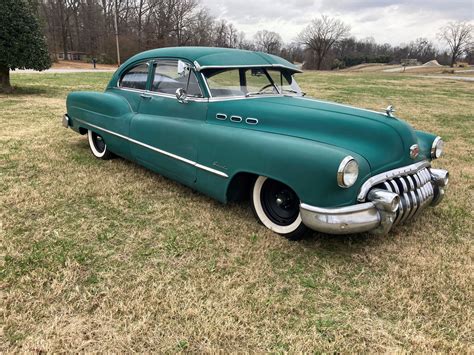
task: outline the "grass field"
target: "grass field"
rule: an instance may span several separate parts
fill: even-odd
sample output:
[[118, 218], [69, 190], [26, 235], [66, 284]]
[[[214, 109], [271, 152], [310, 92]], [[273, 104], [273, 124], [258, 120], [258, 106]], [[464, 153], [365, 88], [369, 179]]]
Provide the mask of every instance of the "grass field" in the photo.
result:
[[449, 169], [452, 176], [444, 204], [428, 211], [415, 222], [397, 229], [386, 236], [329, 236], [316, 233], [301, 242], [289, 242], [275, 235], [256, 222], [247, 203], [225, 206], [123, 159], [100, 161], [92, 158], [85, 138], [61, 127], [60, 119], [65, 110], [65, 97], [71, 90], [102, 90], [112, 74], [13, 74], [12, 82], [18, 88], [12, 96], [0, 95], [0, 236], [3, 257], [1, 268], [2, 324], [0, 351], [167, 351], [210, 351], [214, 350], [362, 352], [402, 351], [473, 352], [473, 298], [474, 84], [393, 74], [353, 73], [339, 74], [310, 72], [300, 76], [300, 84], [309, 95], [378, 110], [393, 103], [399, 115], [416, 127], [442, 135], [447, 143], [445, 157], [433, 165]]

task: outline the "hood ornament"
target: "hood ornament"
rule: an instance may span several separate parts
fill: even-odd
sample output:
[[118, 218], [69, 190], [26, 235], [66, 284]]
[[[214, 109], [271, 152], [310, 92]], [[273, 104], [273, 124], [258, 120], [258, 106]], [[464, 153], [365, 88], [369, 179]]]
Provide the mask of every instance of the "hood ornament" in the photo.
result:
[[420, 151], [419, 146], [418, 144], [415, 144], [410, 147], [410, 158], [415, 159], [418, 157]]
[[389, 117], [394, 117], [393, 114], [395, 111], [394, 107], [391, 105], [389, 105], [385, 110], [386, 115]]

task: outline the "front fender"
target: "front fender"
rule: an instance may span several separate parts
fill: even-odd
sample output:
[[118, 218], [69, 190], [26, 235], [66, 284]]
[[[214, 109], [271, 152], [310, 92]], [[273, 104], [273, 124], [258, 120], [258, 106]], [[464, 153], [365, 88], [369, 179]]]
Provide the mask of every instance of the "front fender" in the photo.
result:
[[[370, 168], [368, 162], [361, 156], [353, 152], [334, 146], [305, 139], [247, 129], [235, 128], [209, 124], [206, 131], [207, 138], [214, 144], [203, 146], [199, 153], [202, 158], [200, 164], [223, 168], [230, 177], [226, 180], [224, 193], [230, 185], [233, 177], [242, 172], [266, 176], [284, 183], [292, 188], [297, 194], [302, 202], [323, 207], [333, 207], [354, 204], [362, 181], [370, 175]], [[353, 156], [359, 164], [360, 171], [358, 180], [354, 186], [346, 189], [339, 187], [337, 183], [337, 171], [341, 161], [348, 155]], [[207, 186], [204, 190], [212, 189], [216, 186]]]
[[431, 148], [434, 141], [437, 136], [430, 133], [418, 130], [415, 131], [417, 137], [418, 143], [420, 150], [420, 157], [431, 161], [432, 160], [431, 153]]

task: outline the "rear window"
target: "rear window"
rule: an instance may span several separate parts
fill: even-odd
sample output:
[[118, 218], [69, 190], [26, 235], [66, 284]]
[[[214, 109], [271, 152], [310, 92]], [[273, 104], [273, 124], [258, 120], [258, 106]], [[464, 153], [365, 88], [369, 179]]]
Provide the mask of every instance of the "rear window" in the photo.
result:
[[122, 77], [120, 81], [119, 86], [123, 88], [130, 88], [142, 90], [145, 90], [148, 76], [148, 63], [143, 63], [132, 68], [127, 71]]

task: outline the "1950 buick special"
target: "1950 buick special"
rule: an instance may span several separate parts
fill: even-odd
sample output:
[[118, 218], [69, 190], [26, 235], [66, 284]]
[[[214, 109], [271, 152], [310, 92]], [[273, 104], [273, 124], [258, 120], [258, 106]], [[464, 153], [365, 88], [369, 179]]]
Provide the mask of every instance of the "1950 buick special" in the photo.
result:
[[298, 238], [309, 228], [331, 234], [343, 234], [365, 232], [387, 233], [393, 227], [413, 219], [428, 206], [438, 204], [442, 199], [448, 180], [448, 171], [431, 168], [430, 162], [443, 154], [442, 138], [425, 132], [413, 130], [408, 124], [394, 116], [390, 106], [385, 112], [370, 111], [304, 97], [293, 75], [301, 70], [284, 59], [263, 53], [221, 48], [182, 47], [157, 49], [138, 54], [128, 60], [116, 71], [104, 93], [92, 92], [72, 92], [67, 99], [67, 112], [63, 119], [63, 125], [87, 136], [94, 157], [108, 159], [114, 154], [131, 160], [226, 203], [250, 195], [253, 211], [262, 224], [275, 232], [289, 238]]

